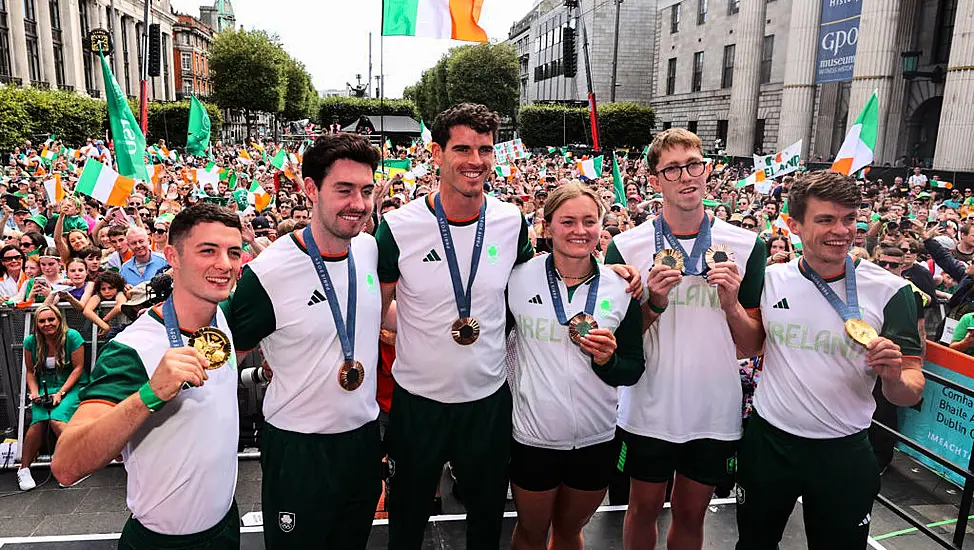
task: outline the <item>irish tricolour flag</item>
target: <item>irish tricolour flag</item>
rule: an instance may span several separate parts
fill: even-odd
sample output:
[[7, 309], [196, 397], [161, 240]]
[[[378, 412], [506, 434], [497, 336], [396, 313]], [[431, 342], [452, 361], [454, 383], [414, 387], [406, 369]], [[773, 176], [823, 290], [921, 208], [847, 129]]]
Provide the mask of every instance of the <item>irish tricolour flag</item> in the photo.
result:
[[576, 167], [579, 171], [579, 175], [589, 179], [594, 179], [602, 177], [602, 168], [603, 156], [596, 157], [582, 160], [576, 162]]
[[478, 24], [484, 0], [383, 0], [382, 36], [413, 36], [437, 38], [451, 38], [457, 40], [475, 42], [489, 42], [486, 33]]
[[872, 163], [877, 136], [878, 120], [878, 91], [874, 91], [848, 133], [832, 166], [831, 170], [846, 175], [850, 175]]
[[135, 183], [132, 178], [124, 177], [103, 164], [93, 159], [88, 159], [85, 164], [79, 181], [77, 185], [76, 191], [89, 196], [108, 206], [124, 206], [128, 197], [131, 193]]

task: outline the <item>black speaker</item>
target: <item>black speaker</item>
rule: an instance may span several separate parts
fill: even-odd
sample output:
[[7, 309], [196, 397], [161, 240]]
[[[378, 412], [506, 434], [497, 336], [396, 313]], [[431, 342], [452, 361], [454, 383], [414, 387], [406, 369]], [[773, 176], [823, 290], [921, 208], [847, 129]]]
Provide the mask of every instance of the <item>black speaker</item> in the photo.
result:
[[564, 27], [562, 36], [564, 77], [569, 78], [575, 77], [577, 73], [577, 59], [576, 44], [575, 29], [571, 27]]
[[161, 74], [161, 29], [159, 24], [150, 24], [148, 38], [148, 75], [151, 77], [159, 77]]

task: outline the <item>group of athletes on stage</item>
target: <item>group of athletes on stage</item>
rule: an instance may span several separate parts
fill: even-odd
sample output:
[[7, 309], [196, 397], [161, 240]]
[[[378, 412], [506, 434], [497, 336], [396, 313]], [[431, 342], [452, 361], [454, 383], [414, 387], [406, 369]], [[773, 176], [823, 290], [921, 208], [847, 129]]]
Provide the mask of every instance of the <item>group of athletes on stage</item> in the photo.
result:
[[[420, 549], [443, 464], [450, 461], [467, 508], [467, 549], [499, 548], [508, 482], [518, 512], [513, 549], [581, 549], [583, 528], [603, 500], [613, 468], [632, 478], [623, 536], [626, 550], [655, 548], [667, 484], [672, 481], [669, 549], [702, 548], [706, 511], [715, 487], [736, 453], [739, 549], [774, 549], [800, 495], [810, 548], [864, 548], [879, 477], [866, 434], [874, 407], [872, 390], [878, 376], [888, 400], [901, 406], [917, 403], [923, 388], [916, 306], [907, 283], [868, 261], [854, 262], [847, 254], [855, 236], [860, 191], [854, 179], [831, 172], [806, 173], [791, 187], [789, 229], [803, 240], [803, 258], [766, 268], [765, 247], [753, 233], [706, 214], [702, 201], [711, 169], [696, 135], [682, 128], [662, 131], [649, 148], [650, 183], [663, 194], [662, 215], [613, 239], [602, 264], [593, 259], [606, 207], [591, 187], [569, 182], [550, 193], [542, 214], [552, 253], [535, 256], [521, 211], [484, 194], [484, 183], [492, 172], [498, 116], [481, 105], [461, 104], [439, 114], [432, 127], [432, 154], [439, 169], [440, 191], [382, 216], [374, 237], [361, 231], [373, 210], [378, 151], [361, 135], [324, 135], [303, 154], [303, 190], [314, 204], [310, 226], [275, 242], [241, 270], [241, 224], [236, 214], [207, 202], [183, 210], [173, 219], [164, 257], [172, 268], [173, 295], [109, 341], [98, 358], [80, 406], [61, 436], [51, 466], [60, 482], [70, 484], [122, 455], [128, 476], [127, 500], [132, 516], [123, 530], [119, 548], [239, 548], [239, 516], [234, 502], [238, 433], [236, 360], [258, 345], [274, 373], [263, 402], [265, 425], [261, 447], [263, 529], [266, 548], [365, 549], [388, 460], [389, 549]], [[380, 327], [396, 331], [395, 391], [384, 441], [380, 440], [375, 381]], [[742, 429], [738, 358], [764, 355], [764, 370], [746, 433]], [[511, 331], [515, 365], [509, 381], [506, 360]]]

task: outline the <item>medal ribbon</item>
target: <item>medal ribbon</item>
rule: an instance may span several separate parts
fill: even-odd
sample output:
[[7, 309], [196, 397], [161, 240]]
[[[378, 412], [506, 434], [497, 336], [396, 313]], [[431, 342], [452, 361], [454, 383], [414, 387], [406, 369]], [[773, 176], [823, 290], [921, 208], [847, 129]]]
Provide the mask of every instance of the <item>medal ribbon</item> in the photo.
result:
[[[553, 262], [553, 255], [549, 254], [545, 264], [547, 280], [550, 294], [558, 322], [562, 325], [567, 325], [569, 321], [566, 315], [560, 292], [555, 268]], [[590, 284], [584, 309], [584, 313], [590, 316], [594, 313], [599, 286], [599, 272], [596, 268], [595, 275]]]
[[[162, 308], [164, 324], [171, 348], [183, 347], [183, 342], [181, 332], [178, 321], [173, 302], [173, 296], [171, 295], [163, 304]], [[217, 319], [215, 313], [210, 323], [210, 327], [217, 327]]]
[[845, 322], [851, 319], [861, 319], [861, 314], [859, 309], [855, 271], [855, 262], [851, 256], [847, 256], [845, 263], [846, 302], [844, 303], [837, 294], [816, 271], [809, 266], [806, 262], [802, 261], [803, 268], [808, 277], [818, 290]]
[[700, 275], [704, 270], [697, 270], [701, 259], [705, 252], [711, 245], [711, 230], [709, 217], [705, 212], [691, 254], [688, 256], [680, 241], [673, 233], [661, 213], [654, 221], [656, 253], [664, 249], [663, 239], [665, 239], [671, 248], [680, 253], [684, 260], [684, 270], [687, 275]]
[[439, 193], [437, 193], [434, 200], [436, 218], [450, 273], [459, 316], [461, 319], [470, 317], [472, 293], [472, 286], [477, 273], [484, 239], [486, 215], [486, 198], [482, 204], [477, 225], [471, 260], [471, 265], [466, 290], [462, 285], [456, 252], [447, 218], [441, 203]]
[[338, 301], [337, 295], [309, 225], [304, 229], [303, 236], [305, 244], [326, 296], [326, 300], [330, 308], [342, 349], [343, 356], [345, 361], [354, 361], [354, 353], [356, 314], [357, 288], [356, 271], [351, 247], [349, 247], [347, 260], [348, 268], [348, 292], [346, 310], [347, 320], [343, 319]]

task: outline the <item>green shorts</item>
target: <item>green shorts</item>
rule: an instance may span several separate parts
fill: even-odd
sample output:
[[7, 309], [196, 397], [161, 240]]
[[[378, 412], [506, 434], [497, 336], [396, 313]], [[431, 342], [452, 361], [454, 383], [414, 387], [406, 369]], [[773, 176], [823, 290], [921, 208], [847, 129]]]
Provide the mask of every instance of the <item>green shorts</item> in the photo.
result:
[[665, 483], [671, 480], [675, 472], [702, 485], [715, 486], [733, 470], [733, 461], [737, 441], [726, 441], [711, 439], [698, 439], [680, 443], [674, 443], [655, 438], [637, 435], [618, 428], [618, 434], [622, 441], [618, 465], [619, 470], [634, 479], [649, 483]]
[[[80, 391], [76, 384], [73, 388], [66, 393], [60, 402], [54, 409], [50, 410], [32, 403], [31, 406], [31, 425], [39, 422], [52, 420], [65, 423], [69, 422], [73, 415], [80, 405]], [[49, 390], [51, 394], [56, 393], [60, 388]]]
[[265, 545], [266, 549], [327, 548], [331, 550], [360, 550], [366, 547], [382, 487], [383, 463], [378, 421], [372, 421], [354, 430], [335, 434], [305, 434], [279, 429], [265, 422], [261, 444], [262, 500]]
[[153, 532], [142, 525], [139, 521], [132, 517], [124, 525], [118, 545], [118, 550], [238, 550], [240, 546], [240, 519], [237, 506], [234, 500], [224, 518], [214, 526], [202, 532], [186, 535], [166, 535]]

